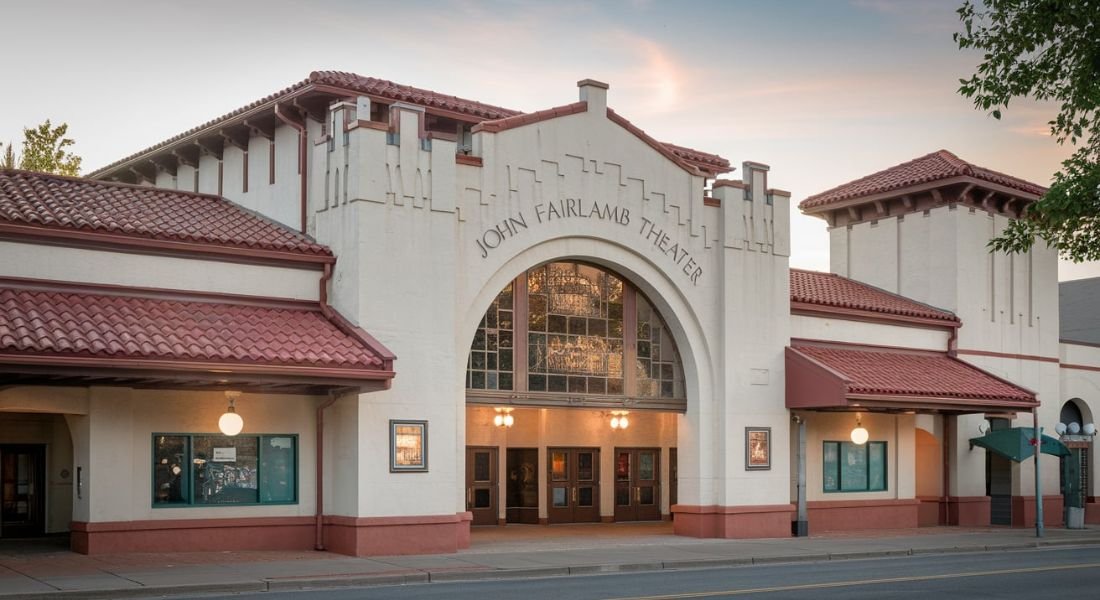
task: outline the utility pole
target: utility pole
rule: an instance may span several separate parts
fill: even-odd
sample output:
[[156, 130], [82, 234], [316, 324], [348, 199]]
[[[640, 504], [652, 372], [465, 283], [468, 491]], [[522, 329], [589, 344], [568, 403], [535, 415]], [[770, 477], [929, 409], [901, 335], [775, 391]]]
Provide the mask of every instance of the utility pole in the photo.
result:
[[1035, 433], [1034, 445], [1035, 449], [1034, 460], [1035, 484], [1036, 510], [1036, 537], [1040, 538], [1044, 535], [1043, 512], [1043, 500], [1041, 487], [1040, 468], [1040, 459], [1042, 440], [1042, 428], [1038, 425], [1037, 408], [1033, 408], [1033, 429]]

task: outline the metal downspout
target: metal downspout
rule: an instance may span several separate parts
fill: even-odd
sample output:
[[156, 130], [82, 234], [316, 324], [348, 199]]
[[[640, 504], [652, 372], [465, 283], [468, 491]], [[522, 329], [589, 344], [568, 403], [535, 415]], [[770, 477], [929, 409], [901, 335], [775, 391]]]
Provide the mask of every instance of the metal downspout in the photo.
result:
[[[325, 551], [323, 528], [324, 495], [323, 491], [324, 479], [323, 475], [324, 461], [324, 422], [323, 415], [325, 409], [333, 405], [338, 398], [336, 392], [330, 391], [328, 399], [319, 405], [316, 412], [316, 457], [315, 478], [316, 482], [315, 535], [315, 551]], [[323, 314], [327, 306], [327, 288], [332, 276], [332, 264], [325, 264], [323, 273], [319, 283], [319, 301]]]

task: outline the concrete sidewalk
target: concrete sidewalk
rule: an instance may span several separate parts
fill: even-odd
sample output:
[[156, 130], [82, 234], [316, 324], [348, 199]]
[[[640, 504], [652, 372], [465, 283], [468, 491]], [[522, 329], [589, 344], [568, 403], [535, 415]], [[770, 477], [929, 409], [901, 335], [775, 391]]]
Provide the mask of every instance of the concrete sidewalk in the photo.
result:
[[703, 540], [673, 536], [667, 523], [580, 526], [514, 526], [474, 530], [472, 548], [456, 554], [357, 558], [323, 552], [282, 552], [150, 553], [86, 556], [51, 547], [28, 545], [0, 548], [0, 598], [112, 598], [311, 589], [354, 586], [506, 578], [559, 576], [574, 574], [729, 566], [804, 561], [817, 561], [939, 553], [987, 552], [1051, 546], [1100, 544], [1100, 528], [1080, 530], [1048, 529], [1044, 538], [1036, 539], [1033, 530], [932, 528], [817, 535], [806, 538], [746, 540]]

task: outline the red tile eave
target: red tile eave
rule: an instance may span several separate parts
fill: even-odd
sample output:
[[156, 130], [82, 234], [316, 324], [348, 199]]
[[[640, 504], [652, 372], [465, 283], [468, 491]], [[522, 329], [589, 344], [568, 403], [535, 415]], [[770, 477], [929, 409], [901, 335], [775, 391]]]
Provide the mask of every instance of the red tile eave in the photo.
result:
[[847, 405], [854, 410], [867, 407], [871, 403], [876, 403], [880, 402], [887, 406], [896, 406], [900, 408], [921, 405], [941, 405], [945, 407], [980, 407], [983, 411], [991, 409], [1006, 410], [1029, 410], [1041, 405], [1037, 400], [1023, 400], [1012, 398], [975, 398], [881, 394], [870, 394], [850, 393], [846, 395]]
[[587, 101], [581, 101], [530, 113], [520, 114], [501, 119], [484, 121], [473, 127], [471, 132], [476, 133], [481, 131], [495, 133], [526, 125], [537, 123], [556, 118], [581, 113], [587, 111]]
[[1009, 195], [1027, 201], [1037, 201], [1041, 196], [1026, 191], [969, 175], [954, 176], [885, 189], [872, 192], [852, 195], [843, 195], [834, 199], [818, 199], [812, 196], [799, 203], [798, 207], [803, 213], [812, 215], [875, 201], [889, 199], [959, 184], [972, 184], [976, 187]]
[[937, 319], [875, 311], [802, 302], [791, 300], [791, 314], [820, 317], [829, 317], [878, 323], [944, 329], [955, 329], [961, 327], [961, 320]]
[[228, 375], [271, 376], [277, 378], [292, 376], [322, 383], [326, 380], [385, 380], [394, 378], [393, 370], [320, 367], [306, 365], [246, 362], [223, 362], [151, 359], [65, 355], [55, 353], [43, 354], [0, 352], [0, 366], [43, 367], [65, 371], [71, 370], [71, 374], [78, 376], [85, 370], [129, 371], [146, 372], [153, 374], [178, 373], [201, 373], [213, 376]]
[[[1039, 406], [1035, 393], [965, 362], [966, 366], [991, 378], [1010, 385], [1029, 395], [1027, 399], [986, 395], [946, 396], [939, 394], [922, 395], [881, 393], [865, 393], [851, 390], [860, 387], [843, 373], [809, 355], [799, 351], [797, 340], [792, 340], [792, 345], [785, 349], [787, 388], [784, 406], [793, 410], [865, 410], [873, 408], [887, 408], [893, 410], [915, 410], [942, 409], [957, 412], [986, 412], [994, 410], [1012, 411], [1030, 409]], [[803, 340], [802, 344], [860, 348], [852, 344]], [[943, 355], [938, 352], [917, 350], [906, 352], [902, 349], [888, 349], [912, 354]], [[815, 391], [806, 394], [807, 384]], [[875, 347], [863, 347], [867, 350], [875, 350]]]
[[[143, 160], [150, 154], [162, 153], [176, 147], [194, 144], [197, 139], [214, 135], [218, 130], [273, 110], [276, 104], [285, 103], [309, 94], [326, 94], [339, 97], [366, 96], [374, 102], [389, 104], [397, 100], [375, 94], [365, 93], [349, 88], [320, 83], [314, 83], [307, 79], [257, 102], [255, 106], [246, 107], [211, 120], [190, 130], [93, 171], [85, 177], [95, 179], [104, 178], [138, 160]], [[436, 106], [424, 105], [427, 113], [450, 118], [465, 122], [476, 123], [481, 121], [485, 118]], [[512, 112], [508, 108], [499, 110]]]
[[310, 254], [227, 245], [178, 241], [57, 227], [18, 224], [9, 222], [0, 222], [0, 236], [22, 239], [49, 241], [90, 248], [105, 247], [121, 248], [152, 253], [196, 257], [205, 257], [240, 262], [291, 263], [312, 268], [321, 268], [326, 264], [335, 264], [336, 258], [330, 254]]

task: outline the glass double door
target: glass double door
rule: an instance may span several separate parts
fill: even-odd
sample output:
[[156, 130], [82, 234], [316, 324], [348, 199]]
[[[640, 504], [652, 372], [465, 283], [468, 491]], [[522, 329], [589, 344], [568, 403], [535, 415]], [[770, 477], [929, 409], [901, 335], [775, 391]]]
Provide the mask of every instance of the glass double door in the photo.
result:
[[660, 520], [660, 476], [659, 472], [660, 456], [660, 448], [616, 448], [614, 466], [615, 506], [614, 521], [637, 521]]
[[9, 538], [42, 535], [45, 530], [45, 445], [11, 445], [0, 445], [0, 537]]
[[547, 448], [548, 467], [547, 502], [548, 523], [599, 522], [599, 448]]

